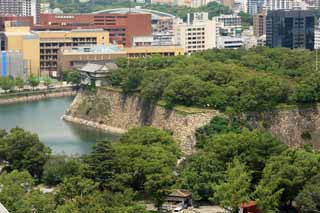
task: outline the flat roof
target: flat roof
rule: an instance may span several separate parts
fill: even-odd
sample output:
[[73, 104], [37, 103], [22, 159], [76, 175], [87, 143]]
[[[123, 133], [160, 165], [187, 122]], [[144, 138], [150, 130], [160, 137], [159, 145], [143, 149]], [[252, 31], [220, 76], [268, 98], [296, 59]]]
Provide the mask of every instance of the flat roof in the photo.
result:
[[62, 48], [61, 51], [65, 54], [71, 53], [69, 54], [76, 53], [84, 53], [88, 54], [93, 53], [110, 53], [108, 54], [117, 53], [125, 53], [124, 49], [118, 47], [118, 46], [109, 44], [111, 45], [100, 45], [84, 46], [73, 48]]

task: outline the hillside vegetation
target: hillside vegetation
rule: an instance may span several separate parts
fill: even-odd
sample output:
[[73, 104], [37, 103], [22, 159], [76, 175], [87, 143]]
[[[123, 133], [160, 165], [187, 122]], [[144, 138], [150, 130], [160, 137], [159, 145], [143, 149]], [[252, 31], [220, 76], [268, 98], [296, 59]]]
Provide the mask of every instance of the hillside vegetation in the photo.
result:
[[119, 70], [113, 73], [112, 80], [112, 86], [121, 87], [125, 93], [137, 93], [146, 100], [154, 103], [163, 100], [168, 108], [178, 105], [192, 106], [217, 109], [224, 112], [235, 113], [258, 111], [258, 112], [272, 110], [281, 104], [314, 104], [320, 100], [320, 73], [316, 72], [315, 52], [302, 50], [257, 48], [248, 50], [241, 49], [237, 50], [210, 50], [194, 54], [190, 56], [167, 57], [155, 56], [148, 58], [128, 61], [123, 59], [118, 60]]

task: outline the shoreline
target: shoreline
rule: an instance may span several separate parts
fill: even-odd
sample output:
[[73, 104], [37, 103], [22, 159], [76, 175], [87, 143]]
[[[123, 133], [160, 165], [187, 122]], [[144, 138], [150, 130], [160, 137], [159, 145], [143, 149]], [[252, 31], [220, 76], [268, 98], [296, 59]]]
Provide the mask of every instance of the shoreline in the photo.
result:
[[76, 118], [72, 116], [67, 115], [63, 115], [61, 119], [65, 120], [65, 121], [78, 124], [89, 127], [94, 128], [94, 129], [106, 132], [115, 134], [119, 134], [119, 135], [123, 134], [127, 132], [127, 130], [115, 127], [109, 126], [104, 124], [100, 124], [97, 122], [95, 122], [79, 118]]
[[65, 89], [61, 91], [40, 91], [39, 94], [32, 94], [32, 93], [21, 96], [14, 96], [6, 98], [1, 99], [1, 96], [0, 99], [0, 105], [16, 104], [17, 103], [30, 102], [42, 100], [51, 98], [64, 97], [71, 96], [75, 96], [77, 92], [71, 89]]

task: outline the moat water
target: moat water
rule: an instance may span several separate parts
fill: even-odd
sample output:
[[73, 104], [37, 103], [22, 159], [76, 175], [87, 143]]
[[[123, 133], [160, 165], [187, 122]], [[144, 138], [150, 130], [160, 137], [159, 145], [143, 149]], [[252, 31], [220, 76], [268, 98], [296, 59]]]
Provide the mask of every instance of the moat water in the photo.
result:
[[52, 152], [56, 154], [81, 155], [90, 152], [94, 144], [99, 140], [110, 140], [108, 141], [116, 140], [119, 136], [98, 131], [79, 125], [67, 122], [62, 120], [61, 117], [71, 104], [73, 97], [63, 97], [61, 98], [57, 98], [49, 99], [33, 102], [20, 103], [7, 105], [0, 105], [0, 129], [4, 129], [9, 130], [17, 126], [38, 134], [41, 141], [51, 148]]

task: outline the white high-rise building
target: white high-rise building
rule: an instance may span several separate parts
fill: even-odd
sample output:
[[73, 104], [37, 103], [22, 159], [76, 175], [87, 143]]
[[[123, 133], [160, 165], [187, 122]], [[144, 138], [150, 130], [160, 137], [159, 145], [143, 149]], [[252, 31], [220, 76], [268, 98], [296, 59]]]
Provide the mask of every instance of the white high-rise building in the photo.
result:
[[216, 22], [208, 19], [208, 13], [196, 13], [188, 16], [188, 22], [186, 23], [181, 22], [174, 25], [174, 33], [175, 43], [185, 48], [186, 53], [190, 53], [210, 49], [216, 48], [216, 33], [217, 29], [216, 26]]
[[39, 23], [40, 15], [40, 1], [38, 0], [0, 0], [0, 15], [7, 15], [26, 16], [33, 16], [34, 18], [34, 23]]
[[276, 10], [289, 9], [293, 9], [295, 4], [295, 1], [293, 0], [265, 0], [265, 5], [264, 5], [267, 10]]

